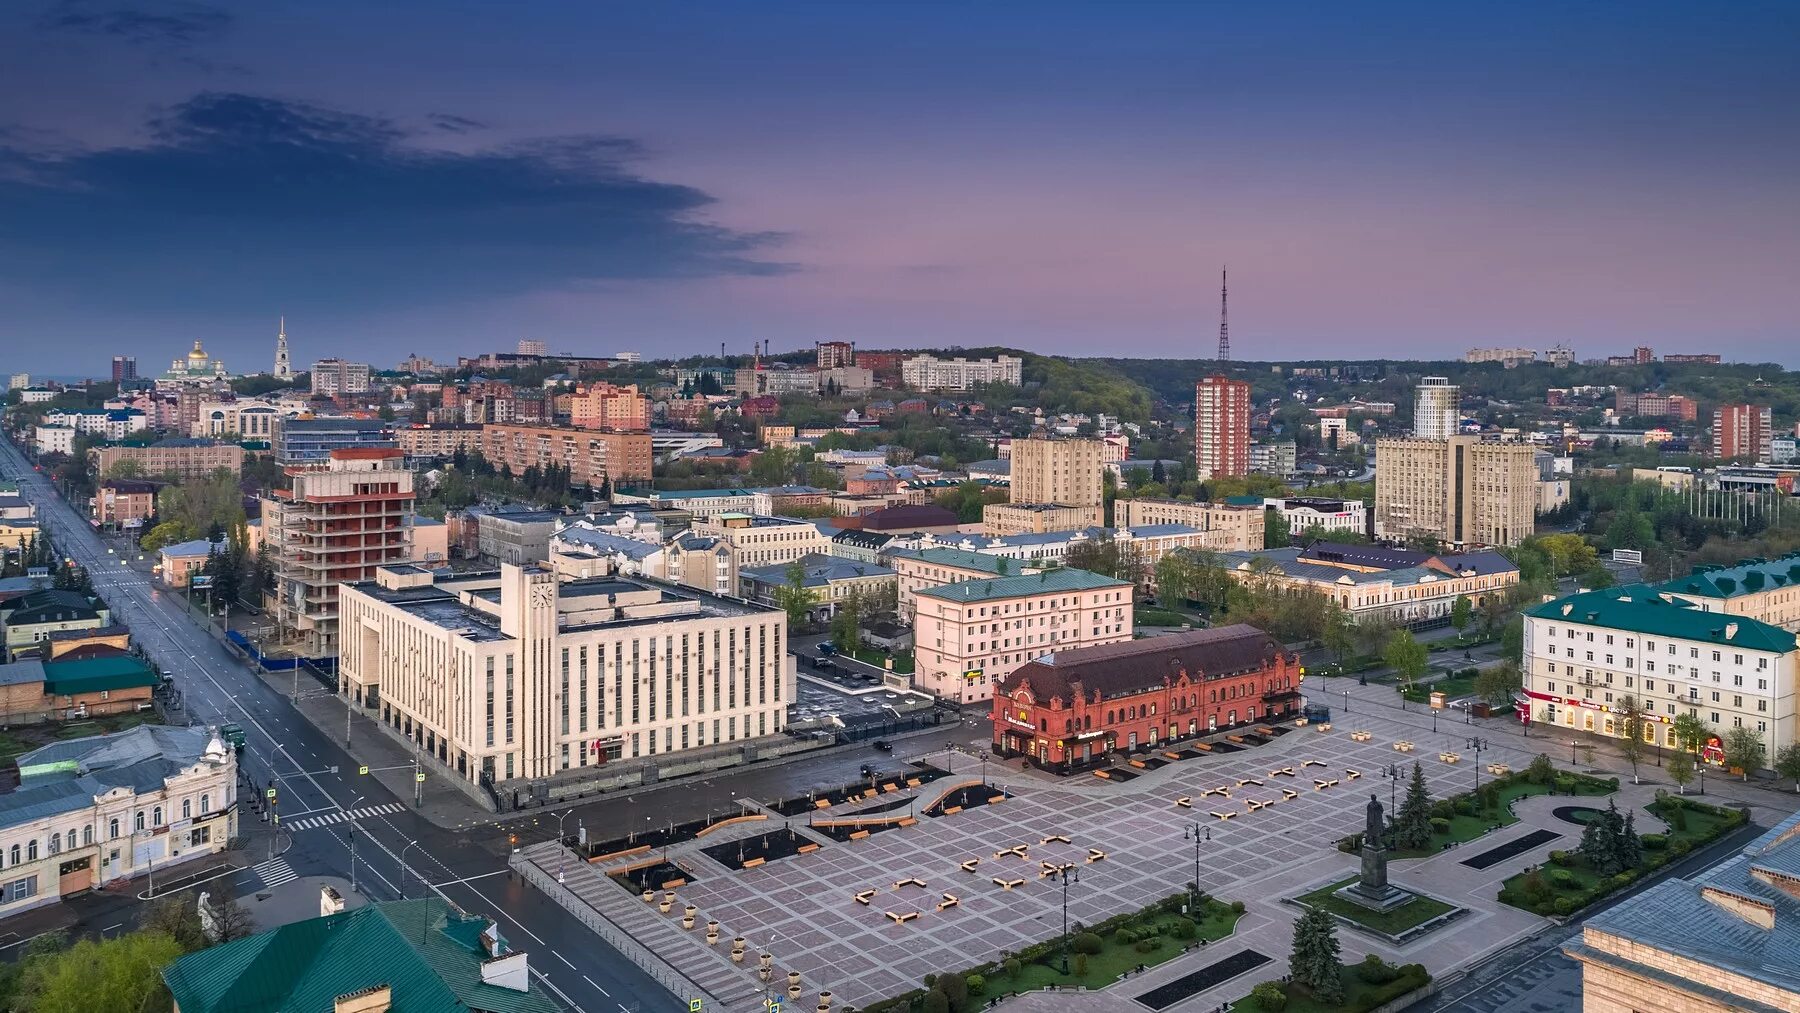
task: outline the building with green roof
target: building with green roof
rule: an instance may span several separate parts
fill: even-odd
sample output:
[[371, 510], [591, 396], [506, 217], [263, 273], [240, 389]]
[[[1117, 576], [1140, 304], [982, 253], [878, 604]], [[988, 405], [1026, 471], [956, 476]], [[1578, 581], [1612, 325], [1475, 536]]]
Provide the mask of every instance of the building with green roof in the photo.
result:
[[1770, 559], [1751, 557], [1731, 566], [1699, 565], [1688, 575], [1654, 585], [1658, 590], [1690, 601], [1704, 610], [1743, 616], [1792, 630], [1800, 627], [1800, 551]]
[[532, 983], [526, 953], [511, 950], [491, 920], [465, 914], [439, 898], [371, 905], [307, 920], [189, 954], [166, 967], [161, 974], [174, 999], [176, 1013], [311, 1013], [347, 1008], [366, 1013], [557, 1013], [561, 1008]]
[[1722, 759], [1721, 742], [1731, 728], [1748, 728], [1762, 737], [1765, 767], [1780, 749], [1796, 740], [1795, 687], [1797, 644], [1795, 633], [1746, 616], [1709, 610], [1662, 585], [1635, 585], [1576, 593], [1525, 610], [1523, 708], [1532, 722], [1615, 737], [1625, 732], [1624, 715], [1635, 703], [1643, 716], [1645, 742], [1677, 747], [1672, 723], [1683, 714], [1693, 714], [1710, 729], [1704, 755], [1715, 762]]
[[1049, 652], [1130, 640], [1134, 636], [1133, 583], [1079, 569], [1055, 568], [1032, 574], [976, 578], [917, 590], [914, 597], [915, 681], [919, 688], [956, 704], [986, 705], [996, 684], [1021, 665]]

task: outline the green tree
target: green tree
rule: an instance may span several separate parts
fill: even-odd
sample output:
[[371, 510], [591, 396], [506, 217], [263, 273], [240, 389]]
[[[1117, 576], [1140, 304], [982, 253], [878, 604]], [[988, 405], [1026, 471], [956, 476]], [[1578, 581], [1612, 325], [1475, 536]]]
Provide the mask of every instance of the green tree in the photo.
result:
[[1431, 842], [1432, 831], [1431, 820], [1431, 799], [1421, 765], [1415, 761], [1407, 790], [1394, 821], [1394, 830], [1397, 848], [1416, 850], [1428, 847]]
[[1451, 625], [1457, 632], [1460, 638], [1472, 619], [1473, 607], [1467, 595], [1458, 595], [1453, 604], [1449, 619]]
[[1502, 647], [1502, 656], [1514, 664], [1521, 664], [1523, 654], [1523, 616], [1514, 615], [1507, 623], [1502, 633], [1501, 641]]
[[1349, 613], [1333, 600], [1327, 599], [1321, 619], [1319, 638], [1322, 647], [1331, 654], [1337, 665], [1343, 665], [1354, 650], [1356, 642], [1355, 629]]
[[1497, 664], [1481, 670], [1474, 681], [1473, 691], [1482, 699], [1491, 705], [1500, 705], [1511, 701], [1514, 693], [1522, 687], [1522, 672], [1518, 663], [1508, 660], [1504, 660]]
[[1599, 564], [1595, 564], [1584, 572], [1579, 579], [1581, 585], [1590, 590], [1596, 590], [1608, 588], [1615, 585], [1616, 579], [1612, 572]]
[[1753, 729], [1742, 726], [1735, 726], [1727, 730], [1723, 743], [1724, 760], [1728, 767], [1742, 772], [1742, 779], [1747, 781], [1749, 772], [1761, 766], [1765, 755], [1765, 747], [1761, 735]]
[[1666, 763], [1666, 770], [1670, 778], [1678, 787], [1678, 794], [1685, 794], [1685, 786], [1695, 778], [1695, 762], [1692, 754], [1684, 750], [1678, 750], [1670, 755]]
[[1317, 1002], [1328, 1007], [1340, 1004], [1344, 997], [1335, 918], [1322, 908], [1309, 908], [1295, 922], [1289, 969], [1294, 981], [1308, 988]]
[[1698, 753], [1711, 736], [1711, 728], [1695, 713], [1690, 711], [1676, 716], [1672, 724], [1677, 741], [1683, 749], [1691, 753]]
[[140, 931], [101, 941], [83, 940], [59, 954], [33, 962], [22, 971], [21, 989], [24, 1008], [45, 1013], [116, 1013], [168, 1007], [169, 1000], [159, 970], [183, 954], [182, 945], [162, 932]]
[[1394, 633], [1388, 640], [1384, 652], [1384, 661], [1399, 676], [1402, 691], [1411, 690], [1416, 680], [1427, 671], [1428, 651], [1424, 645], [1415, 640], [1410, 631], [1402, 630]]
[[1278, 510], [1268, 507], [1265, 511], [1265, 528], [1264, 549], [1288, 547], [1291, 543], [1290, 530], [1287, 523]]
[[162, 897], [146, 905], [138, 927], [143, 930], [163, 933], [175, 941], [188, 953], [208, 946], [198, 912], [198, 897], [190, 891]]
[[809, 612], [818, 602], [818, 594], [805, 586], [806, 568], [798, 561], [789, 564], [785, 572], [786, 583], [774, 590], [775, 604], [786, 613], [790, 633], [805, 626]]
[[1535, 547], [1549, 559], [1554, 576], [1570, 576], [1588, 570], [1598, 562], [1597, 552], [1578, 534], [1562, 533], [1542, 536], [1535, 539]]
[[860, 631], [867, 605], [859, 589], [852, 592], [838, 602], [830, 624], [832, 643], [841, 652], [849, 654], [860, 644]]
[[1800, 794], [1800, 744], [1790, 743], [1776, 753], [1773, 768], [1779, 777], [1795, 781], [1795, 791]]
[[1638, 764], [1644, 752], [1645, 711], [1641, 703], [1630, 693], [1620, 699], [1617, 708], [1616, 724], [1620, 736], [1619, 747], [1622, 754], [1632, 767], [1634, 784], [1639, 782]]
[[1371, 612], [1357, 618], [1355, 626], [1355, 638], [1359, 653], [1366, 656], [1372, 656], [1379, 652], [1387, 642], [1392, 632], [1392, 625], [1384, 616]]

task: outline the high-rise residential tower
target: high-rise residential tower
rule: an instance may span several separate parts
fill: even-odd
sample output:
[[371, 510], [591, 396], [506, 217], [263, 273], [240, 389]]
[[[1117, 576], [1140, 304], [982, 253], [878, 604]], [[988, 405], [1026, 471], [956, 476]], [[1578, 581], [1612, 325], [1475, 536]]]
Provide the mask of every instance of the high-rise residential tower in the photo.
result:
[[1413, 436], [1420, 439], [1445, 439], [1458, 434], [1459, 428], [1459, 386], [1450, 383], [1447, 377], [1424, 376], [1416, 389]]
[[1714, 414], [1712, 431], [1714, 456], [1724, 460], [1743, 459], [1764, 462], [1769, 460], [1773, 432], [1771, 407], [1746, 404], [1719, 405]]
[[1249, 470], [1250, 383], [1215, 374], [1201, 379], [1196, 386], [1195, 419], [1195, 442], [1197, 477], [1203, 481], [1216, 477], [1246, 475]]

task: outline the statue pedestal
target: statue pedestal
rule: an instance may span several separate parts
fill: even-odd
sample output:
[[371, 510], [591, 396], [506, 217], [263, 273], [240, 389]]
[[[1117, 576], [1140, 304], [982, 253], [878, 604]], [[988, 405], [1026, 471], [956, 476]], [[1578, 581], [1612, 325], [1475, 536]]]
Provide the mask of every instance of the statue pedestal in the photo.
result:
[[1337, 896], [1370, 910], [1384, 913], [1400, 907], [1414, 900], [1414, 894], [1404, 889], [1388, 883], [1374, 885], [1358, 882], [1337, 891]]

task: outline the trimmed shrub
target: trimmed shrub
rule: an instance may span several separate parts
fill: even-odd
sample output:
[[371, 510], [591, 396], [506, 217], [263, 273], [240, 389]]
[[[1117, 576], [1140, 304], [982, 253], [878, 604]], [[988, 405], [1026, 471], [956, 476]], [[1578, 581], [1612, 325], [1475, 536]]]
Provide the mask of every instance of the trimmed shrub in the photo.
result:
[[1643, 834], [1640, 838], [1644, 849], [1648, 851], [1659, 851], [1665, 849], [1668, 844], [1668, 836], [1661, 834]]
[[951, 1005], [947, 997], [941, 992], [934, 989], [924, 993], [922, 1009], [924, 1013], [951, 1013]]
[[1355, 968], [1357, 975], [1367, 984], [1378, 985], [1395, 980], [1399, 975], [1399, 970], [1386, 962], [1376, 954], [1370, 953]]
[[1672, 855], [1677, 857], [1684, 856], [1690, 853], [1691, 849], [1691, 845], [1688, 841], [1682, 840], [1676, 840], [1670, 844], [1668, 851]]
[[1003, 964], [1005, 972], [1009, 978], [1016, 978], [1021, 971], [1023, 966], [1020, 960], [1015, 957], [1008, 957]]
[[1155, 936], [1151, 936], [1137, 940], [1133, 947], [1136, 952], [1141, 953], [1149, 953], [1160, 947], [1161, 943], [1160, 937]]
[[1526, 775], [1531, 782], [1540, 785], [1550, 783], [1555, 775], [1553, 764], [1549, 757], [1544, 754], [1539, 754], [1530, 763], [1526, 771]]
[[1179, 917], [1173, 924], [1173, 934], [1178, 938], [1184, 940], [1193, 940], [1199, 936], [1199, 925], [1192, 917]]
[[1465, 796], [1458, 799], [1455, 804], [1455, 810], [1458, 815], [1471, 816], [1477, 815], [1478, 807], [1476, 800]]
[[1568, 867], [1574, 865], [1574, 856], [1569, 852], [1565, 850], [1553, 850], [1549, 856], [1550, 861], [1557, 866]]
[[1246, 909], [1245, 903], [1240, 900], [1235, 900], [1230, 903], [1230, 908], [1233, 913], [1240, 915], [1244, 913]]
[[1551, 871], [1549, 875], [1550, 882], [1559, 889], [1568, 889], [1577, 886], [1577, 881], [1573, 873], [1569, 870], [1560, 868]]
[[971, 996], [984, 995], [987, 983], [985, 977], [980, 974], [971, 974], [966, 979], [968, 991]]
[[1265, 981], [1255, 986], [1250, 993], [1259, 1008], [1270, 1013], [1279, 1013], [1287, 1004], [1287, 996], [1279, 984], [1273, 981]]
[[1556, 897], [1552, 904], [1552, 909], [1558, 916], [1569, 916], [1577, 909], [1575, 898], [1568, 896]]
[[1573, 777], [1565, 776], [1557, 776], [1554, 781], [1554, 788], [1557, 794], [1573, 794], [1575, 788], [1576, 782]]
[[1430, 820], [1431, 827], [1434, 834], [1445, 835], [1449, 833], [1451, 824], [1450, 819], [1435, 817]]
[[939, 976], [935, 986], [935, 990], [944, 994], [952, 1009], [959, 1008], [968, 998], [969, 990], [968, 981], [963, 975], [956, 973], [947, 973]]
[[1101, 937], [1093, 932], [1083, 932], [1074, 936], [1071, 941], [1071, 949], [1077, 954], [1099, 954], [1104, 949], [1104, 943]]
[[1539, 870], [1531, 870], [1523, 879], [1520, 884], [1520, 891], [1527, 903], [1533, 905], [1540, 904], [1550, 896], [1553, 889]]

